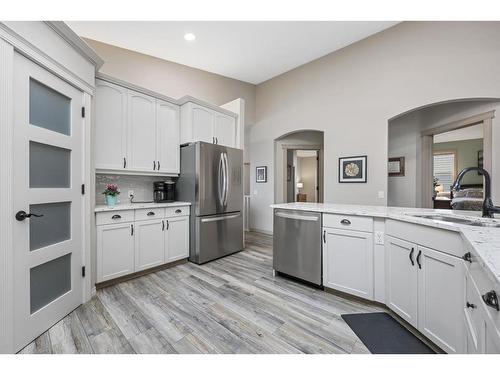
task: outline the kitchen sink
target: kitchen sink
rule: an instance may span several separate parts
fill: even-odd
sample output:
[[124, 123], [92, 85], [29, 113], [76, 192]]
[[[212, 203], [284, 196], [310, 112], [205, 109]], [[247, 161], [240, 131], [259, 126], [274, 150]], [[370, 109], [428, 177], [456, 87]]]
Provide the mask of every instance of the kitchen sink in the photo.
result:
[[443, 215], [437, 214], [409, 214], [407, 215], [433, 220], [440, 221], [473, 226], [484, 227], [500, 227], [500, 222], [492, 220], [484, 219], [479, 219], [475, 220], [470, 218], [454, 216]]

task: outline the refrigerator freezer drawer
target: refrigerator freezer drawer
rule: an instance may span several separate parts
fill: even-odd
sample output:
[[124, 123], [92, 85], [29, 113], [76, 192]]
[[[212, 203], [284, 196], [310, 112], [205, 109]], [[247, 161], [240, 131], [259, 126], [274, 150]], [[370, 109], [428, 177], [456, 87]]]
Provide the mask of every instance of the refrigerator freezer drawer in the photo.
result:
[[195, 217], [195, 247], [191, 249], [190, 261], [200, 264], [222, 257], [229, 254], [243, 250], [243, 217], [241, 212], [235, 212], [221, 215], [215, 215], [199, 217]]

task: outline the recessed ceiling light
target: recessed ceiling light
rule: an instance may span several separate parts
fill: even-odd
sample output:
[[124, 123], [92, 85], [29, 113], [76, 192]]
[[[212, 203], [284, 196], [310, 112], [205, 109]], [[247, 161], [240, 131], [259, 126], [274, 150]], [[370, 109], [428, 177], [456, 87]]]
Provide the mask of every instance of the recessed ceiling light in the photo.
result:
[[187, 33], [184, 35], [184, 39], [187, 41], [194, 41], [196, 38], [195, 34], [191, 33]]

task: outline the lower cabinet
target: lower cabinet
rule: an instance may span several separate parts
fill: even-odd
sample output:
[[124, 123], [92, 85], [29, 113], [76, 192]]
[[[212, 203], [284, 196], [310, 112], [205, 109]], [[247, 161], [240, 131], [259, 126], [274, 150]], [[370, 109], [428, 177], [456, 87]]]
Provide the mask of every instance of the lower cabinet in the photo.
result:
[[185, 258], [189, 256], [189, 217], [179, 217], [166, 220], [168, 229], [165, 233], [166, 238], [165, 241], [166, 245], [164, 251], [164, 256], [166, 261], [170, 262]]
[[150, 220], [146, 221], [136, 222], [135, 237], [135, 271], [139, 271], [160, 265], [165, 262], [164, 251], [164, 224], [163, 220]]
[[387, 236], [386, 241], [387, 268], [387, 305], [396, 313], [412, 325], [447, 353], [462, 353], [464, 349], [464, 339], [462, 309], [463, 301], [463, 262], [460, 258], [399, 239]]
[[110, 224], [97, 226], [97, 281], [100, 282], [123, 276], [134, 272], [135, 265], [134, 260], [134, 223], [122, 223], [118, 224]]
[[328, 228], [324, 228], [323, 269], [323, 282], [324, 286], [367, 299], [373, 300], [373, 237], [372, 233], [359, 231]]
[[116, 224], [105, 224], [97, 226], [97, 282], [102, 282], [182, 259], [189, 258], [189, 215], [150, 220], [142, 220]]

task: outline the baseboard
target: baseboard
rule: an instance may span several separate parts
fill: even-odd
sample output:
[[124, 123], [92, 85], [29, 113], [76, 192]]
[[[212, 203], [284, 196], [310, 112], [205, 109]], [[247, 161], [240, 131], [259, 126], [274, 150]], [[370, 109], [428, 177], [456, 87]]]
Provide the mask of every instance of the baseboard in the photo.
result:
[[114, 285], [126, 281], [146, 275], [151, 273], [170, 268], [182, 264], [189, 262], [187, 258], [185, 258], [155, 267], [137, 272], [110, 280], [104, 281], [105, 282], [96, 283], [94, 289], [100, 289]]
[[257, 233], [271, 236], [273, 235], [273, 231], [262, 230], [262, 229], [251, 228], [250, 227], [249, 232], [253, 232]]

